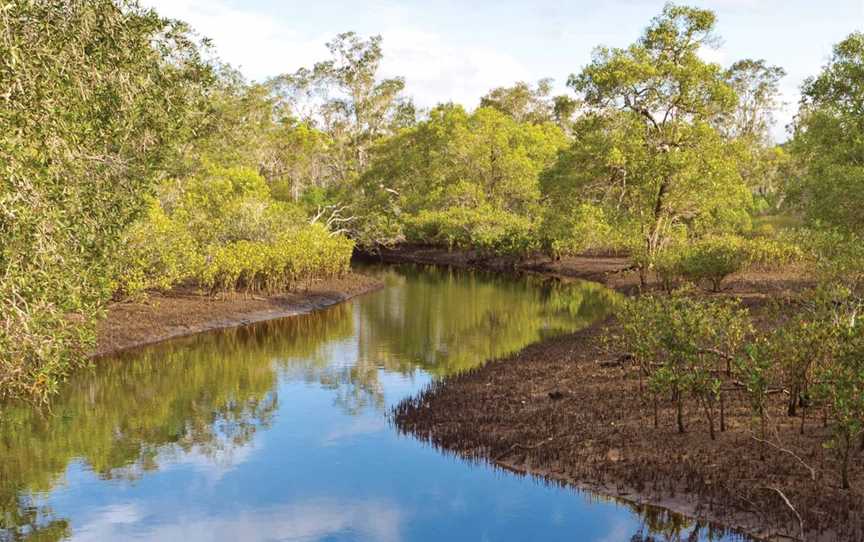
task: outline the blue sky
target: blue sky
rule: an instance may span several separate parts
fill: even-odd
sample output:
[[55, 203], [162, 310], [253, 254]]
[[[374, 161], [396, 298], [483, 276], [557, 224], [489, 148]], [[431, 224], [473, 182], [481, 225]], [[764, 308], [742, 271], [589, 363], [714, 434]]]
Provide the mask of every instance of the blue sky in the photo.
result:
[[[522, 80], [532, 81], [552, 76], [562, 91], [568, 74], [581, 70], [596, 45], [625, 46], [636, 40], [651, 18], [661, 11], [665, 0], [536, 0], [532, 2], [505, 0], [460, 1], [320, 0], [288, 1], [266, 0], [144, 0], [165, 15], [184, 19], [203, 35], [213, 39], [219, 57], [238, 67], [251, 79], [262, 79], [309, 65], [328, 56], [323, 44], [338, 33], [350, 30], [366, 35], [381, 34], [385, 57], [381, 74], [405, 76], [407, 91], [421, 107], [452, 100], [473, 107], [488, 89]], [[685, 3], [713, 9], [718, 15], [718, 33], [723, 40], [721, 48], [704, 52], [705, 57], [726, 66], [743, 57], [762, 58], [785, 68], [789, 74], [783, 82], [783, 98], [789, 105], [779, 116], [775, 135], [780, 139], [795, 110], [799, 86], [805, 77], [816, 74], [830, 54], [831, 46], [854, 30], [864, 30], [864, 0], [694, 0]]]

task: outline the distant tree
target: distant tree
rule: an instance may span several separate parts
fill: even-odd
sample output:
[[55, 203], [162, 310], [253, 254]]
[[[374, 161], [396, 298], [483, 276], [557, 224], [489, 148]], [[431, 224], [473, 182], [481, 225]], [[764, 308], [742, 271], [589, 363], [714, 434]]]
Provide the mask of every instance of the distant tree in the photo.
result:
[[566, 141], [563, 132], [552, 123], [537, 124], [520, 123], [493, 108], [480, 108], [469, 115], [461, 106], [443, 105], [432, 110], [427, 120], [384, 141], [374, 150], [369, 168], [360, 179], [364, 211], [359, 226], [375, 224], [376, 228], [382, 224], [382, 217], [390, 217], [387, 223], [393, 226], [425, 211], [434, 212], [455, 209], [488, 209], [488, 216], [500, 212], [528, 218], [539, 215], [540, 197], [538, 177], [541, 170], [551, 164]]
[[538, 81], [534, 87], [525, 82], [518, 82], [511, 87], [499, 87], [492, 90], [480, 99], [480, 107], [486, 107], [495, 109], [509, 116], [518, 122], [528, 122], [538, 124], [549, 122], [554, 122], [563, 128], [578, 108], [578, 102], [566, 96], [552, 96], [552, 79], [546, 78]]
[[299, 201], [308, 190], [327, 187], [335, 183], [340, 164], [332, 152], [333, 142], [331, 137], [311, 124], [292, 115], [269, 85], [249, 83], [236, 71], [224, 65], [220, 70], [216, 87], [211, 91], [204, 115], [196, 131], [197, 137], [188, 143], [178, 168], [171, 172], [177, 178], [193, 176], [213, 165], [224, 167], [241, 166], [256, 169], [269, 182], [273, 196], [282, 200]]
[[568, 130], [572, 121], [574, 116], [580, 108], [581, 104], [578, 100], [565, 95], [558, 95], [553, 98], [553, 113], [555, 122], [563, 129]]
[[785, 75], [785, 70], [776, 66], [770, 66], [763, 60], [746, 59], [734, 63], [726, 72], [727, 80], [734, 90], [738, 99], [736, 107], [718, 121], [718, 127], [729, 139], [733, 140], [737, 151], [740, 175], [754, 195], [754, 211], [759, 213], [776, 212], [783, 200], [784, 178], [788, 171], [789, 155], [783, 148], [774, 144], [771, 132], [775, 124], [775, 113], [782, 104], [779, 97], [779, 82]]
[[779, 96], [779, 82], [787, 74], [783, 68], [769, 65], [763, 60], [746, 59], [734, 63], [726, 72], [726, 78], [738, 97], [738, 105], [730, 114], [725, 126], [731, 136], [747, 138], [756, 141], [768, 142], [771, 136], [769, 132], [775, 121], [774, 114], [780, 105]]
[[335, 151], [341, 153], [340, 177], [344, 180], [367, 166], [369, 148], [377, 138], [391, 133], [399, 128], [413, 124], [416, 112], [412, 103], [401, 96], [404, 86], [403, 78], [378, 79], [378, 72], [383, 55], [380, 36], [363, 39], [353, 31], [338, 35], [326, 44], [333, 58], [315, 64], [312, 68], [302, 68], [294, 73], [281, 76], [271, 81], [272, 87], [293, 115], [318, 127], [332, 137], [336, 146]]

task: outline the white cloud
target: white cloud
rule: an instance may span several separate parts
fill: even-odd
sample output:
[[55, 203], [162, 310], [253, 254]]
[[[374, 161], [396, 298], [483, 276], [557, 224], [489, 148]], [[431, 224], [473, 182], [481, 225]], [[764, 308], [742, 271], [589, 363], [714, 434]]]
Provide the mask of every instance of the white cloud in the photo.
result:
[[151, 516], [140, 505], [132, 504], [110, 507], [98, 511], [93, 518], [74, 530], [71, 540], [75, 542], [91, 542], [129, 538], [158, 541], [181, 540], [186, 542], [209, 541], [261, 540], [310, 541], [320, 540], [338, 533], [357, 532], [362, 538], [387, 542], [397, 542], [402, 539], [401, 528], [404, 518], [398, 507], [390, 503], [375, 501], [342, 501], [326, 499], [319, 501], [279, 506], [251, 511], [243, 510], [217, 516], [174, 518], [173, 522], [164, 520], [146, 525], [135, 525], [139, 520]]
[[728, 52], [722, 47], [712, 47], [704, 46], [699, 48], [698, 54], [704, 61], [719, 64], [724, 67], [728, 63], [729, 57]]
[[309, 65], [325, 57], [327, 53], [325, 45], [330, 36], [305, 36], [292, 29], [292, 25], [264, 13], [232, 7], [224, 1], [192, 0], [147, 0], [147, 5], [153, 7], [162, 15], [183, 20], [190, 24], [197, 33], [212, 40], [217, 54], [223, 60], [240, 69], [247, 76], [253, 79], [260, 80], [286, 72], [293, 71], [300, 66]]
[[380, 417], [364, 417], [353, 418], [346, 424], [338, 426], [327, 434], [324, 438], [322, 445], [327, 446], [337, 445], [340, 441], [354, 437], [379, 433], [386, 429], [386, 422], [384, 418]]
[[[398, 5], [380, 7], [393, 12], [379, 14], [384, 26], [379, 32], [383, 39], [384, 59], [381, 69], [383, 77], [402, 76], [406, 81], [406, 93], [425, 108], [447, 100], [472, 106], [492, 87], [511, 84], [517, 80], [530, 79], [530, 71], [510, 56], [487, 47], [451, 45], [443, 35], [416, 27], [407, 27], [399, 21]], [[212, 39], [217, 55], [242, 71], [249, 78], [258, 80], [295, 70], [327, 58], [328, 54], [325, 44], [334, 36], [338, 29], [329, 34], [301, 33], [296, 20], [288, 20], [262, 12], [230, 6], [226, 1], [188, 0], [149, 0], [148, 4], [164, 15], [187, 21], [200, 35]]]
[[401, 28], [382, 32], [384, 47], [384, 60], [381, 71], [388, 76], [400, 75], [405, 77], [407, 91], [420, 105], [429, 106], [442, 101], [452, 101], [470, 106], [476, 105], [482, 95], [495, 86], [509, 85], [516, 81], [531, 78], [528, 70], [513, 58], [494, 50], [480, 47], [458, 48], [448, 44], [441, 35], [416, 28]]

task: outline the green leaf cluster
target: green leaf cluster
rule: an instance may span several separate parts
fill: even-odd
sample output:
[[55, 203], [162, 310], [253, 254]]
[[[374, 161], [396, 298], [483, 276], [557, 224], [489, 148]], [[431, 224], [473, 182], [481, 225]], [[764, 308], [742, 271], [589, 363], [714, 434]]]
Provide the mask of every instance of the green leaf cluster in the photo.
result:
[[0, 10], [0, 124], [0, 266], [0, 399], [21, 396], [45, 399], [72, 366], [83, 364], [87, 350], [94, 340], [94, 323], [106, 298], [110, 296], [112, 260], [121, 232], [142, 213], [146, 198], [167, 166], [179, 155], [179, 144], [188, 137], [198, 108], [213, 77], [211, 67], [201, 60], [201, 49], [184, 24], [164, 18], [134, 2], [103, 0], [70, 0], [40, 1], [10, 0]]

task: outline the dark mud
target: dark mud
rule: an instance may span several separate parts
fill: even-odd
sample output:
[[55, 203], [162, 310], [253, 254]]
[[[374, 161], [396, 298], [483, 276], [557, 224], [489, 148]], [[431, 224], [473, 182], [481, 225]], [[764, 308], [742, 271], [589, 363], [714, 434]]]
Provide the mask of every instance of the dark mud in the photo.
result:
[[[633, 501], [663, 506], [696, 518], [720, 522], [765, 538], [801, 540], [801, 515], [807, 540], [864, 540], [864, 455], [858, 455], [851, 470], [852, 490], [841, 490], [836, 455], [821, 445], [827, 436], [820, 412], [809, 412], [803, 436], [800, 432], [800, 419], [786, 417], [784, 395], [773, 395], [769, 413], [776, 437], [792, 454], [763, 446], [753, 439], [751, 415], [743, 393], [726, 393], [726, 430], [711, 442], [706, 423], [694, 403], [688, 405], [685, 435], [676, 433], [673, 404], [661, 403], [658, 410], [659, 427], [654, 428], [653, 404], [648, 393], [641, 393], [635, 368], [617, 362], [604, 343], [603, 334], [616, 323], [610, 320], [582, 331], [536, 344], [509, 358], [493, 361], [473, 371], [437, 382], [424, 393], [399, 405], [393, 414], [399, 429], [456, 454]], [[815, 479], [802, 463], [815, 470]]]
[[240, 326], [262, 321], [302, 314], [327, 307], [382, 287], [383, 283], [373, 277], [353, 273], [343, 278], [313, 283], [306, 290], [267, 296], [235, 294], [222, 296], [211, 296], [202, 294], [193, 289], [178, 289], [164, 294], [154, 293], [142, 302], [115, 303], [109, 306], [107, 317], [100, 323], [96, 348], [92, 355], [96, 357], [110, 354], [123, 350], [187, 335], [218, 329]]

